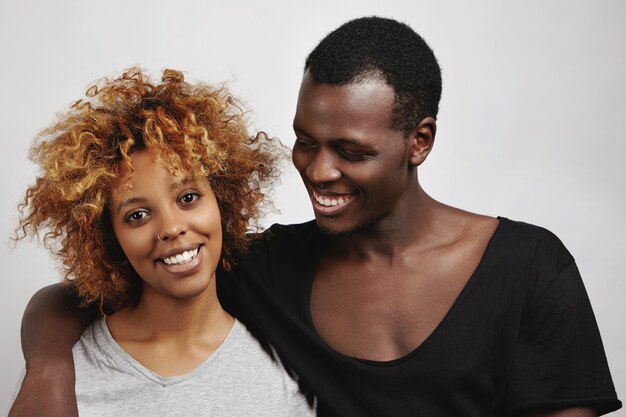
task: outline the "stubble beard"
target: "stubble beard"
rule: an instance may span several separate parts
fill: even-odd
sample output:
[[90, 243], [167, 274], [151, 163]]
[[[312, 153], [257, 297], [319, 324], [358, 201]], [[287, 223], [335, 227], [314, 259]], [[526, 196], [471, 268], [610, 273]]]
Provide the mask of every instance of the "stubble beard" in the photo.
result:
[[388, 212], [383, 211], [362, 222], [349, 230], [337, 230], [326, 228], [317, 223], [317, 227], [324, 236], [326, 236], [337, 239], [351, 237], [368, 234], [374, 232], [380, 221], [387, 216]]

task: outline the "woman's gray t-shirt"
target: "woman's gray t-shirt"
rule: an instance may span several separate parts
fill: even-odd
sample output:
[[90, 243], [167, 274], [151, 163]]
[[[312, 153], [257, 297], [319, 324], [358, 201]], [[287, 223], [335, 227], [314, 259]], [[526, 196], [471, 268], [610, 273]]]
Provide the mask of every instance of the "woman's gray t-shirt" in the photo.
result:
[[314, 416], [315, 413], [298, 390], [297, 384], [286, 372], [283, 367], [265, 352], [257, 341], [239, 321], [235, 321], [234, 326], [220, 347], [198, 367], [183, 376], [163, 377], [144, 367], [120, 347], [113, 339], [104, 318], [96, 321], [87, 328], [73, 349], [76, 374], [76, 392], [80, 417], [167, 416], [229, 416]]

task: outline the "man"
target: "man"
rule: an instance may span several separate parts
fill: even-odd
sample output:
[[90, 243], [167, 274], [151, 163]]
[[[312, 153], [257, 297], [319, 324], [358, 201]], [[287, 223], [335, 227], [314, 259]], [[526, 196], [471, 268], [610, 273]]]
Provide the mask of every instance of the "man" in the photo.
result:
[[[417, 169], [433, 147], [441, 88], [440, 69], [430, 48], [411, 28], [394, 20], [371, 17], [348, 22], [327, 36], [307, 58], [294, 121], [296, 137], [292, 158], [310, 195], [316, 222], [271, 228], [230, 273], [218, 276], [218, 291], [223, 304], [262, 339], [272, 344], [288, 367], [298, 374], [304, 388], [316, 396], [320, 416], [486, 416], [491, 415], [596, 416], [619, 408], [591, 308], [572, 257], [554, 235], [540, 227], [468, 213], [433, 200], [420, 186]], [[67, 342], [81, 332], [64, 325], [63, 331], [74, 332], [57, 345], [47, 345], [53, 359], [42, 360], [42, 338], [26, 335], [25, 348], [30, 376], [25, 379], [24, 399], [46, 383], [46, 371], [60, 368], [65, 387], [72, 375]], [[37, 328], [53, 317], [56, 305], [64, 318], [62, 303], [45, 293], [34, 298], [25, 317], [26, 333], [46, 333]], [[66, 406], [69, 391], [64, 387], [63, 401], [46, 400], [46, 404]]]

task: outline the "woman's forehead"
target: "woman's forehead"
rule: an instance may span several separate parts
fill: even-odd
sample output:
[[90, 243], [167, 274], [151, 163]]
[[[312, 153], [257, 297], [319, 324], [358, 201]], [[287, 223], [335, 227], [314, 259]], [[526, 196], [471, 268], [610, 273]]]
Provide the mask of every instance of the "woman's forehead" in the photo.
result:
[[150, 150], [141, 150], [130, 155], [130, 160], [123, 159], [118, 166], [118, 175], [111, 187], [111, 199], [116, 200], [123, 197], [132, 192], [142, 191], [155, 193], [156, 192], [167, 192], [172, 189], [176, 189], [192, 183], [202, 186], [209, 186], [208, 179], [183, 167], [172, 163], [172, 161], [159, 156]]

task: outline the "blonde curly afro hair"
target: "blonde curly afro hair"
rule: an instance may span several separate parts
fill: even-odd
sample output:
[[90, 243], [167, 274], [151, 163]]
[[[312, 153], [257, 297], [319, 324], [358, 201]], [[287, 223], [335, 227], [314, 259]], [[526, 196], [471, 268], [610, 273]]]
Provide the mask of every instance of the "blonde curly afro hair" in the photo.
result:
[[31, 149], [30, 158], [41, 167], [41, 174], [29, 188], [19, 208], [21, 215], [16, 240], [30, 234], [42, 237], [44, 245], [60, 258], [64, 271], [64, 281], [73, 283], [84, 305], [97, 303], [102, 311], [114, 311], [137, 302], [141, 291], [140, 281], [124, 255], [113, 233], [109, 215], [109, 200], [112, 186], [118, 178], [118, 167], [122, 161], [132, 162], [130, 156], [135, 151], [147, 149], [156, 154], [159, 161], [196, 177], [207, 177], [220, 207], [223, 235], [222, 265], [228, 268], [234, 256], [245, 250], [262, 208], [264, 192], [276, 177], [276, 167], [281, 147], [262, 133], [252, 136], [247, 133], [245, 116], [238, 101], [224, 88], [201, 83], [193, 84], [185, 82], [181, 71], [164, 70], [161, 83], [153, 84], [142, 70], [132, 67], [116, 78], [100, 80], [87, 90], [85, 99], [79, 100], [51, 126], [41, 132]]

